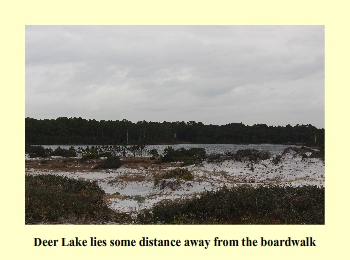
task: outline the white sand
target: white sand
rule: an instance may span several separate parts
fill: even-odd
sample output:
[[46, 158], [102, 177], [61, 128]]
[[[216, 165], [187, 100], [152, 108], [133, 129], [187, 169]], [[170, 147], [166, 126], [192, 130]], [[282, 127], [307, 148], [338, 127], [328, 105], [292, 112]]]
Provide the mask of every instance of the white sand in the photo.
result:
[[[122, 167], [115, 170], [102, 170], [99, 172], [78, 172], [65, 172], [41, 171], [30, 169], [26, 169], [26, 173], [31, 174], [45, 174], [50, 173], [71, 178], [97, 181], [100, 187], [108, 194], [113, 194], [117, 192], [121, 195], [111, 196], [110, 203], [110, 207], [122, 212], [135, 212], [141, 209], [150, 207], [156, 203], [164, 199], [173, 200], [197, 195], [201, 192], [219, 189], [225, 185], [229, 188], [240, 184], [260, 185], [274, 184], [277, 185], [289, 185], [296, 186], [309, 185], [324, 186], [325, 176], [325, 166], [323, 160], [312, 158], [303, 159], [299, 156], [291, 153], [283, 156], [281, 161], [278, 165], [273, 164], [271, 159], [262, 161], [256, 164], [245, 163], [232, 161], [225, 161], [221, 163], [209, 163], [205, 162], [200, 165], [186, 167], [194, 176], [194, 181], [182, 181], [175, 190], [168, 188], [160, 189], [160, 186], [154, 187], [153, 174], [146, 169], [139, 169], [139, 170]], [[130, 176], [140, 174], [145, 177], [143, 181], [124, 181], [121, 177], [126, 175]]]

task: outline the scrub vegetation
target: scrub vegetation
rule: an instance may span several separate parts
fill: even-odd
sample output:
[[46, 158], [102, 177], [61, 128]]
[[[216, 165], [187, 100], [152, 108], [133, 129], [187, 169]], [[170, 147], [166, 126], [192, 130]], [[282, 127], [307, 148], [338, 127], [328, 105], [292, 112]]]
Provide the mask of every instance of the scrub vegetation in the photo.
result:
[[94, 169], [116, 169], [122, 166], [122, 163], [119, 157], [115, 156], [111, 156], [106, 159], [101, 161], [99, 164], [94, 167]]
[[111, 222], [118, 223], [124, 223], [130, 220], [129, 215], [122, 213], [118, 213], [110, 209], [104, 199], [105, 193], [96, 183], [82, 180], [76, 180], [54, 175], [39, 175], [35, 176], [25, 175], [25, 224], [50, 223], [65, 223], [86, 224]]
[[223, 188], [217, 191], [209, 191], [191, 199], [176, 201], [166, 201], [158, 203], [150, 209], [145, 210], [138, 214], [138, 222], [142, 224], [324, 224], [324, 188], [319, 188], [315, 186], [292, 187], [268, 186], [259, 186], [255, 188], [248, 185], [243, 185], [231, 189]]
[[[225, 186], [221, 189], [194, 194], [193, 197], [171, 201], [165, 200], [161, 201], [149, 208], [139, 210], [136, 214], [121, 213], [108, 207], [108, 198], [113, 196], [104, 192], [96, 182], [57, 176], [53, 174], [41, 174], [34, 176], [27, 174], [25, 178], [25, 224], [60, 224], [64, 223], [77, 224], [324, 224], [325, 218], [325, 210], [324, 206], [325, 192], [324, 187], [310, 186], [304, 186], [294, 187], [286, 185], [236, 185], [229, 189]], [[30, 162], [32, 166], [36, 165], [37, 169], [57, 169], [75, 172], [78, 168], [82, 171], [95, 172], [104, 169], [116, 169], [127, 163], [129, 169], [152, 168], [153, 174], [144, 176], [142, 172], [126, 172], [109, 182], [117, 183], [124, 180], [134, 180], [153, 182], [155, 190], [162, 191], [167, 190], [173, 192], [183, 185], [190, 185], [194, 178], [193, 164], [214, 163], [230, 160], [250, 165], [265, 164], [264, 160], [270, 160], [277, 169], [286, 156], [309, 158], [319, 158], [324, 159], [324, 148], [320, 147], [318, 150], [305, 147], [289, 147], [280, 154], [272, 158], [270, 153], [253, 149], [247, 149], [221, 154], [215, 154], [207, 155], [203, 148], [180, 149], [166, 148], [161, 155], [155, 149], [149, 152], [150, 158], [140, 157], [120, 157], [124, 151], [122, 146], [94, 146], [89, 148], [76, 150], [72, 147], [66, 150], [59, 147], [54, 151], [38, 146], [26, 145], [26, 151], [33, 157], [41, 157]], [[140, 204], [145, 203], [145, 197], [134, 194], [131, 198]], [[112, 195], [117, 199], [126, 199], [128, 195], [117, 194]], [[62, 158], [51, 159], [51, 156], [61, 156]], [[189, 169], [183, 165], [192, 165]], [[157, 163], [164, 165], [163, 169]]]
[[[224, 186], [221, 190], [204, 192], [192, 198], [175, 201], [162, 201], [151, 208], [140, 211], [135, 219], [125, 213], [119, 213], [109, 208], [104, 198], [105, 194], [96, 183], [87, 181], [70, 179], [52, 175], [44, 175], [32, 176], [26, 175], [25, 196], [26, 203], [25, 208], [25, 224], [36, 224], [40, 223], [53, 224], [69, 223], [74, 224], [177, 224], [324, 224], [325, 219], [324, 204], [325, 195], [324, 188], [313, 186], [292, 187], [288, 186], [283, 187], [277, 186], [261, 186], [255, 187], [244, 185], [229, 189]], [[178, 176], [178, 170], [171, 174]]]

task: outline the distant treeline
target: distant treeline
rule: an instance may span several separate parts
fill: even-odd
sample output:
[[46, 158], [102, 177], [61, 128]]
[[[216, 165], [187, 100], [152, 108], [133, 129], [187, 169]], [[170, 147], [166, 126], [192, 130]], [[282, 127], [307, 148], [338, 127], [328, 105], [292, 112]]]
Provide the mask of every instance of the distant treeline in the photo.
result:
[[268, 143], [275, 144], [301, 144], [311, 146], [323, 146], [325, 129], [319, 129], [309, 124], [307, 125], [268, 126], [265, 124], [256, 124], [252, 126], [245, 125], [241, 123], [232, 123], [224, 125], [204, 125], [203, 123], [191, 121], [187, 122], [151, 122], [141, 121], [134, 123], [124, 119], [120, 121], [104, 120], [98, 121], [93, 119], [89, 119], [60, 117], [56, 119], [48, 119], [40, 120], [27, 117], [25, 120], [25, 139], [27, 144], [38, 144], [42, 145], [57, 144], [77, 144], [97, 144], [116, 144], [120, 145], [127, 144], [165, 144], [188, 143], [200, 143], [250, 144]]

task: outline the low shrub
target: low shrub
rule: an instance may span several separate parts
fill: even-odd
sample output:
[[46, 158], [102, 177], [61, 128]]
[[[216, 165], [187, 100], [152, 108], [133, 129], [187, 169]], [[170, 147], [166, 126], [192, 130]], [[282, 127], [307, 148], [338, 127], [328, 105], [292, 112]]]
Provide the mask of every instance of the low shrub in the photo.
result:
[[193, 165], [201, 162], [201, 159], [200, 159], [196, 157], [184, 157], [180, 160], [182, 160], [181, 168], [182, 167]]
[[216, 154], [211, 154], [207, 156], [206, 161], [209, 163], [219, 163], [224, 161], [223, 154], [214, 153]]
[[271, 155], [268, 151], [262, 151], [255, 149], [242, 149], [244, 150], [239, 150], [236, 152], [234, 156], [235, 160], [240, 161], [244, 161], [248, 160], [252, 162], [259, 162], [259, 161], [268, 159], [272, 156]]
[[96, 166], [95, 165], [94, 169], [116, 169], [122, 166], [122, 162], [118, 156], [111, 156], [106, 159], [102, 161]]
[[88, 152], [90, 153], [87, 153], [83, 155], [82, 156], [80, 160], [83, 162], [86, 162], [90, 160], [99, 159], [100, 157], [100, 155], [96, 153], [92, 152]]
[[50, 152], [50, 150], [49, 149], [45, 149], [43, 146], [39, 146], [27, 145], [25, 147], [25, 152], [29, 154], [29, 157], [33, 158], [37, 157], [41, 157], [44, 158], [48, 156]]
[[118, 214], [109, 209], [104, 199], [105, 192], [94, 182], [71, 179], [64, 177], [53, 175], [36, 175], [38, 176], [25, 175], [25, 224], [48, 223], [64, 223], [68, 222], [85, 223], [108, 221], [122, 222], [127, 221], [128, 216], [124, 214]]
[[163, 174], [162, 177], [163, 179], [167, 179], [174, 178], [178, 179], [187, 180], [185, 181], [193, 180], [194, 177], [193, 177], [192, 173], [188, 170], [184, 168], [178, 168], [171, 170]]
[[324, 188], [313, 186], [294, 187], [288, 186], [283, 187], [279, 186], [259, 186], [255, 188], [247, 185], [244, 185], [230, 189], [224, 188], [217, 191], [209, 191], [201, 194], [199, 198], [186, 199], [178, 201], [164, 201], [157, 204], [152, 208], [141, 211], [138, 215], [138, 222], [142, 224], [155, 224], [159, 223], [166, 224], [324, 224], [325, 219], [324, 212]]
[[154, 148], [148, 151], [148, 152], [151, 156], [151, 158], [149, 159], [153, 160], [157, 160], [161, 157], [160, 156], [156, 148]]
[[55, 156], [70, 157], [77, 157], [77, 154], [74, 148], [75, 147], [71, 147], [68, 149], [64, 149], [59, 146], [60, 147], [57, 147], [54, 151], [50, 153], [51, 156]]
[[209, 163], [219, 163], [223, 162], [227, 160], [231, 160], [234, 159], [234, 154], [231, 152], [227, 152], [224, 154], [216, 153], [208, 155], [206, 158], [206, 161]]
[[164, 151], [164, 153], [162, 157], [162, 162], [174, 162], [178, 161], [185, 162], [186, 165], [188, 165], [196, 163], [202, 161], [206, 158], [206, 152], [204, 148], [192, 148], [188, 149], [182, 148], [176, 150], [169, 146]]
[[282, 156], [280, 155], [275, 155], [277, 156], [273, 157], [272, 162], [276, 165], [280, 163], [282, 158]]
[[[188, 170], [184, 168], [177, 168], [166, 172], [159, 176], [155, 178], [154, 182], [154, 186], [158, 186], [161, 189], [168, 187], [173, 190], [177, 189], [180, 185], [181, 180], [188, 181], [193, 180], [194, 178], [193, 174]], [[167, 180], [169, 179], [176, 179], [174, 180]]]

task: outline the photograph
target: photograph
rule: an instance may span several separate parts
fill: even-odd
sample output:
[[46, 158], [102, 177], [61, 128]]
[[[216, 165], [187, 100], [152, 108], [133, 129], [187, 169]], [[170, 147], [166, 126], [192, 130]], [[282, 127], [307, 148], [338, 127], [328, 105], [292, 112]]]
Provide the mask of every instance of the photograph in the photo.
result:
[[25, 25], [25, 225], [320, 225], [325, 226], [325, 25]]

